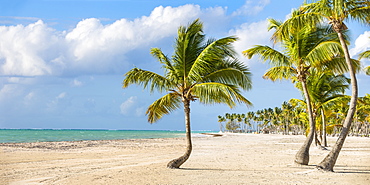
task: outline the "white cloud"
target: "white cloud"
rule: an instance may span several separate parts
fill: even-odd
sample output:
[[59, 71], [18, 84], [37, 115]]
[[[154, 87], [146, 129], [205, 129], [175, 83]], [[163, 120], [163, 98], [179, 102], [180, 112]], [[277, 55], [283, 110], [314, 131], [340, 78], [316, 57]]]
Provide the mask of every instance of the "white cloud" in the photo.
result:
[[360, 36], [356, 39], [354, 48], [350, 49], [350, 53], [352, 57], [356, 56], [361, 53], [365, 51], [370, 50], [370, 31], [365, 31], [363, 34], [359, 35]]
[[55, 34], [55, 30], [48, 27], [41, 21], [36, 22], [27, 26], [20, 25], [14, 26], [0, 26], [0, 73], [4, 75], [17, 75], [30, 76], [51, 74], [52, 72], [51, 66], [47, 65], [46, 61], [55, 48], [58, 43], [58, 38]]
[[[358, 55], [363, 52], [369, 50], [370, 50], [370, 31], [365, 31], [363, 34], [359, 35], [357, 39], [356, 38], [354, 46], [351, 50], [350, 48], [350, 54], [352, 58], [358, 58]], [[370, 60], [368, 59], [362, 59], [361, 61], [363, 66], [369, 66], [370, 64]]]
[[26, 101], [29, 101], [33, 99], [35, 95], [35, 93], [33, 92], [28, 93], [24, 98]]
[[136, 103], [137, 97], [135, 96], [133, 96], [129, 98], [124, 102], [120, 105], [120, 110], [121, 114], [125, 115], [129, 115], [131, 112], [133, 108], [133, 107]]
[[20, 93], [17, 88], [16, 85], [12, 84], [5, 84], [1, 87], [0, 92], [0, 102], [2, 102], [2, 101], [11, 99], [15, 96]]
[[56, 98], [57, 100], [65, 98], [66, 94], [67, 93], [63, 92], [59, 94]]
[[5, 26], [0, 26], [0, 74], [5, 75], [36, 76], [43, 75], [58, 75], [105, 74], [109, 73], [122, 72], [124, 66], [128, 64], [126, 54], [135, 49], [140, 49], [144, 47], [148, 47], [164, 38], [174, 37], [177, 32], [178, 26], [186, 24], [199, 17], [203, 16], [210, 20], [214, 17], [223, 17], [226, 11], [222, 8], [218, 7], [201, 10], [199, 5], [185, 5], [177, 7], [166, 7], [160, 6], [155, 8], [149, 16], [143, 16], [133, 20], [121, 19], [106, 25], [102, 24], [99, 19], [93, 18], [81, 20], [74, 29], [67, 31], [58, 31], [50, 27], [41, 20], [29, 25]]
[[76, 79], [75, 79], [71, 82], [71, 86], [75, 87], [79, 87], [83, 85], [83, 82], [80, 81]]
[[240, 38], [239, 39], [234, 45], [236, 51], [240, 54], [245, 50], [249, 49], [255, 45], [271, 45], [271, 41], [270, 40], [272, 33], [267, 31], [267, 24], [268, 24], [267, 20], [264, 21], [257, 22], [251, 23], [246, 23], [242, 24], [239, 28], [231, 30], [229, 33], [231, 35], [235, 35]]
[[31, 102], [35, 99], [36, 93], [35, 92], [31, 92], [27, 94], [24, 98], [24, 104], [27, 105], [31, 104]]
[[61, 100], [65, 98], [67, 94], [65, 93], [67, 92], [62, 92], [51, 101], [47, 104], [49, 112], [50, 111], [55, 110], [58, 108], [58, 104], [62, 101]]
[[232, 15], [234, 16], [247, 15], [255, 15], [262, 11], [266, 5], [268, 5], [270, 2], [270, 0], [259, 0], [261, 1], [246, 0], [245, 4], [234, 12], [233, 13]]

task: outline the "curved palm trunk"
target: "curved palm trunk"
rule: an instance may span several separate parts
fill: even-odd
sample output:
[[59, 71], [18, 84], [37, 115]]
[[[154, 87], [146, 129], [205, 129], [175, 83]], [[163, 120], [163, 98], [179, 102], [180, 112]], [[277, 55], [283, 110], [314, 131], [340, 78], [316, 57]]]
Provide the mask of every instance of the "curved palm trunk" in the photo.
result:
[[189, 158], [192, 151], [191, 131], [190, 126], [190, 100], [185, 100], [187, 99], [183, 100], [184, 106], [185, 119], [186, 131], [186, 136], [187, 146], [185, 154], [178, 158], [172, 160], [167, 164], [167, 168], [175, 169], [179, 168], [182, 164], [186, 162], [188, 158]]
[[346, 62], [348, 66], [351, 80], [351, 84], [352, 92], [349, 109], [347, 113], [347, 115], [343, 125], [342, 131], [339, 136], [335, 144], [330, 152], [317, 166], [317, 168], [326, 171], [332, 171], [340, 152], [346, 138], [348, 134], [356, 110], [356, 106], [358, 95], [358, 91], [357, 80], [355, 74], [355, 73], [350, 57], [347, 46], [344, 40], [343, 34], [341, 32], [337, 32], [341, 44], [344, 51]]
[[301, 81], [306, 101], [308, 112], [310, 126], [310, 130], [309, 134], [306, 139], [304, 143], [300, 149], [296, 154], [294, 162], [298, 164], [304, 165], [308, 165], [309, 159], [309, 150], [313, 140], [315, 133], [315, 123], [313, 118], [313, 114], [311, 105], [311, 101], [309, 96], [307, 88], [306, 83], [305, 81]]
[[322, 139], [322, 143], [324, 147], [327, 147], [327, 143], [326, 132], [326, 123], [325, 116], [323, 108], [321, 110], [322, 119], [322, 123], [323, 127], [322, 125], [323, 129], [322, 127], [323, 130], [322, 135], [323, 135]]

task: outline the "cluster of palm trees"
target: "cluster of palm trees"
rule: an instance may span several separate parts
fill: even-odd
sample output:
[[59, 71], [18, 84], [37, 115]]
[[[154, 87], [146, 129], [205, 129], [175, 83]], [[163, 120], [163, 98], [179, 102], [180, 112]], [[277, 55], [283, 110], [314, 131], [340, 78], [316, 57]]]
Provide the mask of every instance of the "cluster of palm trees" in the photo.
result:
[[244, 55], [250, 58], [257, 54], [262, 61], [268, 61], [271, 67], [264, 75], [264, 78], [269, 79], [273, 81], [285, 79], [292, 80], [302, 90], [310, 129], [306, 140], [296, 155], [295, 162], [303, 165], [307, 165], [309, 161], [309, 149], [316, 134], [315, 109], [312, 99], [314, 94], [309, 91], [316, 87], [309, 87], [310, 76], [328, 73], [331, 75], [338, 75], [348, 72], [350, 77], [351, 97], [349, 103], [349, 108], [346, 115], [341, 132], [336, 143], [333, 148], [323, 161], [316, 168], [327, 171], [332, 171], [337, 158], [351, 127], [355, 115], [358, 96], [358, 90], [356, 73], [360, 68], [360, 62], [350, 57], [349, 51], [347, 45], [349, 44], [347, 33], [348, 28], [344, 22], [351, 19], [367, 25], [370, 25], [370, 2], [366, 0], [320, 0], [309, 3], [305, 2], [300, 8], [292, 12], [290, 18], [283, 22], [274, 19], [270, 19], [269, 30], [274, 30], [272, 40], [282, 48], [282, 52], [272, 47], [258, 45], [243, 52]]
[[[231, 132], [248, 133], [254, 131], [253, 124], [253, 122], [251, 122], [253, 116], [251, 113], [253, 112], [251, 112], [247, 114], [241, 114], [231, 113], [233, 114], [226, 113], [225, 116], [218, 116], [218, 121], [220, 124], [220, 131], [223, 132], [228, 131], [226, 132]], [[225, 127], [224, 125], [223, 123], [225, 123]]]
[[233, 132], [254, 133], [293, 134], [303, 134], [307, 127], [305, 119], [306, 116], [303, 108], [299, 106], [295, 106], [287, 102], [283, 102], [282, 107], [267, 108], [260, 110], [255, 111], [250, 111], [245, 114], [230, 113], [226, 113], [225, 116], [218, 116], [218, 121], [220, 124], [220, 131], [225, 132]]
[[[255, 111], [250, 111], [246, 113], [227, 113], [223, 116], [219, 115], [218, 120], [221, 132], [248, 133], [257, 133], [293, 135], [303, 134], [303, 135], [308, 133], [310, 128], [308, 122], [305, 102], [303, 100], [291, 99], [282, 103], [281, 107], [267, 108]], [[314, 115], [316, 127], [315, 134], [315, 144], [322, 146], [327, 147], [326, 135], [337, 136], [341, 131], [345, 117], [349, 107], [348, 104], [350, 97], [342, 94], [338, 94], [327, 98], [322, 102], [314, 100]], [[353, 136], [370, 137], [370, 94], [367, 94], [363, 97], [359, 97], [353, 123], [351, 127], [349, 135]]]
[[[296, 156], [295, 162], [300, 164], [307, 165], [309, 161], [309, 149], [316, 132], [316, 117], [320, 114], [324, 115], [330, 112], [327, 107], [337, 103], [346, 98], [342, 95], [336, 96], [350, 85], [352, 94], [349, 101], [348, 112], [343, 112], [345, 116], [337, 142], [326, 158], [317, 167], [326, 171], [332, 171], [345, 139], [350, 131], [352, 122], [364, 115], [356, 114], [356, 107], [358, 100], [358, 91], [356, 73], [360, 68], [359, 60], [351, 59], [347, 46], [349, 42], [344, 21], [353, 20], [370, 25], [370, 2], [366, 0], [315, 0], [310, 3], [305, 2], [302, 6], [291, 14], [290, 18], [283, 22], [271, 18], [268, 30], [275, 30], [272, 39], [281, 51], [269, 46], [258, 45], [243, 52], [248, 58], [258, 55], [262, 61], [268, 61], [272, 68], [267, 71], [263, 77], [275, 81], [275, 80], [290, 79], [303, 93], [303, 100], [296, 100], [296, 104], [300, 103], [306, 106], [297, 114], [307, 119], [309, 124], [299, 126], [300, 117], [295, 118], [297, 122], [297, 132], [308, 130], [307, 138]], [[205, 39], [203, 32], [203, 24], [197, 19], [186, 27], [182, 25], [178, 30], [178, 34], [174, 47], [174, 54], [170, 57], [166, 55], [158, 48], [152, 48], [151, 53], [160, 63], [164, 71], [164, 75], [141, 69], [135, 68], [126, 73], [123, 82], [123, 88], [133, 84], [138, 84], [152, 91], [166, 92], [167, 94], [152, 103], [147, 110], [148, 120], [151, 124], [180, 107], [184, 108], [187, 147], [184, 155], [169, 162], [167, 168], [179, 168], [190, 156], [192, 149], [190, 121], [190, 102], [197, 101], [204, 104], [226, 104], [231, 108], [240, 103], [251, 106], [251, 102], [242, 95], [241, 90], [251, 90], [251, 84], [250, 71], [244, 63], [239, 61], [231, 44], [238, 39], [232, 36], [219, 39]], [[294, 120], [280, 120], [270, 117], [266, 123], [272, 124], [281, 122], [284, 126], [277, 126], [276, 130], [288, 133]], [[237, 122], [249, 119], [249, 114], [231, 119], [228, 129], [237, 129]], [[294, 114], [287, 107], [271, 109], [277, 113]], [[333, 90], [335, 84], [328, 85], [330, 80], [343, 82]], [[262, 118], [263, 112], [257, 112], [264, 123], [268, 116]], [[369, 59], [369, 53], [365, 52], [360, 57]], [[344, 77], [342, 73], [348, 73], [350, 77], [350, 82]], [[328, 116], [322, 116], [328, 120], [323, 122], [330, 124]], [[311, 76], [322, 77], [317, 79]]]

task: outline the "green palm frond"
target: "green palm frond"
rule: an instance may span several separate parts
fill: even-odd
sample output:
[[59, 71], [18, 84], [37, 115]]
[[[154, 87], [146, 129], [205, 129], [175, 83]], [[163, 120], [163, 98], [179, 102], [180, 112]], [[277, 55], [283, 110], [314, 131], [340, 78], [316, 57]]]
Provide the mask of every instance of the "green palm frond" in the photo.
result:
[[195, 85], [191, 90], [194, 95], [198, 97], [200, 102], [204, 104], [218, 104], [222, 103], [226, 104], [231, 108], [235, 107], [237, 102], [246, 104], [248, 106], [252, 106], [252, 103], [243, 96], [239, 90], [237, 86], [220, 83], [214, 82], [205, 82], [207, 83], [203, 83]]
[[123, 82], [123, 88], [127, 88], [129, 85], [134, 84], [141, 85], [145, 89], [149, 86], [150, 91], [153, 92], [154, 90], [158, 90], [159, 92], [168, 91], [172, 86], [172, 85], [171, 81], [164, 77], [160, 75], [153, 72], [140, 69], [136, 68], [133, 68], [123, 76], [125, 76], [125, 78]]
[[286, 79], [290, 79], [296, 76], [297, 72], [294, 68], [287, 66], [281, 66], [277, 67], [273, 67], [269, 69], [268, 70], [263, 76], [264, 79], [269, 79], [273, 81]]
[[308, 26], [309, 25], [316, 25], [321, 22], [323, 18], [322, 18], [320, 14], [316, 13], [307, 13], [303, 14], [300, 14], [293, 17], [287, 20], [279, 27], [275, 31], [272, 36], [272, 41], [273, 39], [275, 43], [290, 39], [292, 29], [293, 30], [298, 30]]
[[170, 93], [168, 94], [167, 94], [157, 100], [150, 105], [147, 110], [146, 113], [148, 116], [148, 122], [153, 123], [162, 118], [164, 114], [165, 115], [168, 114], [173, 111], [176, 110], [181, 107], [181, 98], [179, 94], [175, 93]]
[[[308, 89], [311, 99], [312, 105], [317, 108], [326, 107], [333, 104], [347, 100], [347, 96], [343, 94], [349, 87], [350, 79], [342, 75], [336, 75], [330, 71], [320, 72], [316, 71], [312, 71], [312, 73], [307, 79], [307, 84]], [[295, 84], [298, 88], [302, 89], [301, 84]]]
[[309, 52], [306, 57], [306, 60], [311, 61], [309, 62], [315, 65], [313, 66], [319, 66], [322, 61], [329, 61], [341, 52], [341, 46], [339, 42], [335, 41], [326, 41], [320, 43], [315, 47], [311, 50]]
[[272, 18], [268, 19], [269, 24], [267, 29], [268, 29], [269, 32], [271, 29], [276, 29], [281, 26], [282, 22], [275, 19], [270, 19]]
[[290, 66], [290, 60], [287, 56], [280, 52], [268, 46], [257, 45], [252, 48], [244, 51], [243, 50], [243, 54], [250, 59], [251, 58], [255, 55], [259, 55], [261, 60], [265, 61], [269, 61], [270, 65], [277, 66]]
[[[332, 60], [321, 61], [321, 63], [315, 63], [316, 70], [317, 69], [321, 71], [332, 70], [334, 73], [339, 74], [343, 74], [349, 71], [347, 64], [345, 62], [345, 58], [342, 56], [338, 56], [331, 59]], [[352, 65], [355, 71], [355, 72], [359, 72], [361, 69], [361, 62], [358, 60], [352, 59]]]
[[289, 100], [289, 103], [292, 104], [297, 104], [304, 105], [307, 103], [305, 101], [300, 99], [293, 98]]
[[364, 67], [366, 68], [364, 69], [366, 74], [369, 75], [370, 75], [370, 66], [366, 66], [368, 67]]
[[214, 41], [202, 50], [202, 51], [191, 66], [187, 78], [189, 78], [189, 80], [198, 82], [202, 79], [204, 75], [208, 74], [214, 70], [216, 65], [220, 63], [223, 63], [225, 59], [231, 58], [235, 58], [235, 52], [231, 46], [230, 44], [236, 41], [238, 39], [235, 37], [230, 36], [232, 37], [227, 37]]
[[252, 86], [251, 75], [251, 74], [248, 67], [247, 67], [241, 62], [237, 60], [232, 60], [228, 61], [224, 61], [226, 62], [221, 64], [216, 68], [219, 69], [203, 77], [204, 82], [216, 82], [228, 84], [232, 85], [236, 85], [240, 87], [244, 90], [250, 90]]
[[174, 67], [183, 78], [187, 77], [191, 67], [201, 51], [203, 50], [203, 44], [205, 37], [203, 33], [203, 24], [197, 19], [186, 27], [182, 26], [178, 29], [178, 37], [176, 38], [175, 49], [175, 53], [172, 58]]
[[366, 58], [370, 59], [370, 50], [366, 50], [368, 51], [365, 51], [359, 54], [359, 60]]
[[158, 61], [162, 63], [164, 68], [172, 72], [176, 71], [175, 70], [172, 65], [171, 60], [165, 55], [163, 53], [159, 48], [152, 48], [151, 51], [152, 56], [156, 58]]
[[357, 0], [355, 1], [347, 1], [345, 5], [345, 7], [349, 7], [347, 9], [347, 15], [349, 15], [348, 19], [361, 23], [365, 25], [370, 25], [370, 17], [369, 19], [370, 11], [370, 2], [367, 0]]

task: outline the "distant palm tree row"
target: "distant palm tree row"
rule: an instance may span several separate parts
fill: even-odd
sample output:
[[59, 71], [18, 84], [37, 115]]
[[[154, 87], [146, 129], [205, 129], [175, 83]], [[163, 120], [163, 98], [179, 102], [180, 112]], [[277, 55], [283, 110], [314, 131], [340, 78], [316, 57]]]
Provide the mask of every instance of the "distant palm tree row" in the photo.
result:
[[[220, 125], [220, 131], [224, 132], [245, 133], [265, 133], [290, 135], [307, 134], [310, 130], [309, 124], [304, 100], [291, 99], [282, 103], [281, 107], [267, 108], [255, 111], [251, 111], [244, 113], [226, 113], [224, 116], [218, 115], [218, 121]], [[327, 98], [322, 102], [315, 99], [314, 110], [315, 123], [316, 127], [315, 133], [317, 137], [315, 137], [315, 144], [318, 145], [327, 146], [326, 135], [337, 136], [341, 131], [348, 107], [349, 97], [342, 94], [338, 94]], [[351, 127], [349, 135], [356, 136], [370, 137], [370, 94], [367, 94], [363, 97], [359, 97], [357, 105], [357, 110], [355, 114], [354, 121]]]

